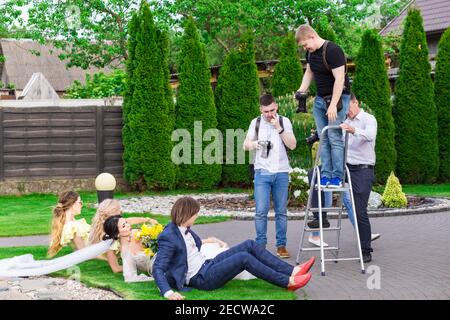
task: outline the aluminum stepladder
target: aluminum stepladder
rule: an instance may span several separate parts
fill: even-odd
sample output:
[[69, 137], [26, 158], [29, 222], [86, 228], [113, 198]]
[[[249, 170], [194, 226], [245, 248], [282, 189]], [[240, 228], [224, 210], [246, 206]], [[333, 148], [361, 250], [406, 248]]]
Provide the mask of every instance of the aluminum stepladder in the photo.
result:
[[[320, 251], [321, 263], [321, 275], [325, 277], [325, 262], [333, 261], [336, 262], [341, 261], [360, 260], [361, 267], [361, 271], [364, 275], [365, 271], [362, 255], [358, 224], [354, 201], [350, 172], [346, 164], [348, 141], [348, 132], [345, 133], [344, 162], [344, 173], [343, 186], [340, 188], [329, 188], [320, 184], [321, 177], [319, 165], [320, 150], [324, 136], [328, 130], [343, 130], [337, 125], [323, 127], [320, 137], [319, 145], [315, 160], [314, 168], [310, 187], [307, 205], [304, 218], [304, 223], [297, 256], [296, 263], [299, 264], [301, 253], [309, 251]], [[354, 217], [357, 246], [359, 257], [339, 258], [341, 225], [342, 214], [345, 209], [343, 202], [343, 194], [347, 190], [349, 193]], [[329, 192], [338, 192], [340, 196], [338, 202], [338, 206], [326, 208], [322, 208], [322, 191]], [[305, 235], [310, 232], [317, 232], [318, 230], [320, 234], [320, 247], [303, 247]], [[336, 227], [323, 228], [323, 222], [322, 211], [329, 212], [338, 212], [338, 215]], [[324, 231], [330, 232], [335, 230], [336, 234], [336, 246], [323, 247], [324, 237]], [[307, 224], [314, 212], [317, 212], [319, 217], [319, 228], [309, 228]], [[311, 208], [312, 199], [314, 188], [317, 190], [318, 208]], [[330, 251], [335, 258], [325, 258], [325, 251]], [[348, 182], [345, 182], [347, 178]]]

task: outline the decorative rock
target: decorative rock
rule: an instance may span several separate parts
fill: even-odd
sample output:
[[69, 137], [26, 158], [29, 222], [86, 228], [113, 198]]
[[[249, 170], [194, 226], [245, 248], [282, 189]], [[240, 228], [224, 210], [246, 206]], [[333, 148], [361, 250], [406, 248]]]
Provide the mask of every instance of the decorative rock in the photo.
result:
[[374, 209], [379, 208], [382, 204], [382, 196], [378, 193], [371, 191], [369, 198], [368, 204], [368, 208], [370, 209]]

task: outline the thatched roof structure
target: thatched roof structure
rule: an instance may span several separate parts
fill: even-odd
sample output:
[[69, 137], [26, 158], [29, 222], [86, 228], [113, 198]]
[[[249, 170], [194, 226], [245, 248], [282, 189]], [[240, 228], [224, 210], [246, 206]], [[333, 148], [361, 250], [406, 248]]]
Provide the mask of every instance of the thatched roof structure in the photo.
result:
[[[101, 72], [109, 73], [112, 69], [99, 69], [93, 68], [86, 70], [76, 67], [66, 68], [66, 61], [61, 61], [58, 56], [62, 51], [49, 45], [42, 45], [35, 41], [27, 39], [0, 39], [0, 55], [4, 55], [6, 59], [4, 63], [0, 65], [0, 79], [4, 84], [11, 83], [15, 84], [16, 90], [22, 91], [34, 73], [41, 72], [57, 92], [64, 92], [76, 79], [84, 84], [86, 72], [91, 74]], [[39, 51], [39, 55], [34, 54]]]

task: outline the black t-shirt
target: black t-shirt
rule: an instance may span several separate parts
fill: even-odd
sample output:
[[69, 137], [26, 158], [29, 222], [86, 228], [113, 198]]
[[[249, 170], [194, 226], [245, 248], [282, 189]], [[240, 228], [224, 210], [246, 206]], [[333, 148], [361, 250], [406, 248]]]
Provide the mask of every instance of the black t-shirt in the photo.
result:
[[[323, 97], [332, 94], [334, 83], [335, 80], [331, 70], [327, 69], [323, 62], [323, 46], [311, 53], [307, 52], [306, 55], [306, 60], [309, 64], [312, 72], [313, 72], [315, 81], [317, 86], [317, 95]], [[346, 60], [343, 50], [336, 44], [329, 41], [327, 45], [326, 54], [326, 60], [330, 69], [334, 69], [346, 64]], [[345, 84], [344, 93], [350, 93], [350, 83], [347, 73], [345, 76]]]

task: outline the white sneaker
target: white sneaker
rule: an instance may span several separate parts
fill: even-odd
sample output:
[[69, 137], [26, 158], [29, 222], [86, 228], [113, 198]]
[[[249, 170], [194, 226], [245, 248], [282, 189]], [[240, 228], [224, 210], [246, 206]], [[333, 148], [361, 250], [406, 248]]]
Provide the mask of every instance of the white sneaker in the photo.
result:
[[[308, 242], [315, 245], [320, 247], [320, 239], [314, 239], [311, 235], [308, 239]], [[328, 247], [328, 244], [325, 242], [323, 242], [323, 246], [326, 247]]]
[[380, 238], [380, 234], [378, 233], [374, 234], [371, 234], [371, 241], [378, 240], [376, 239]]

